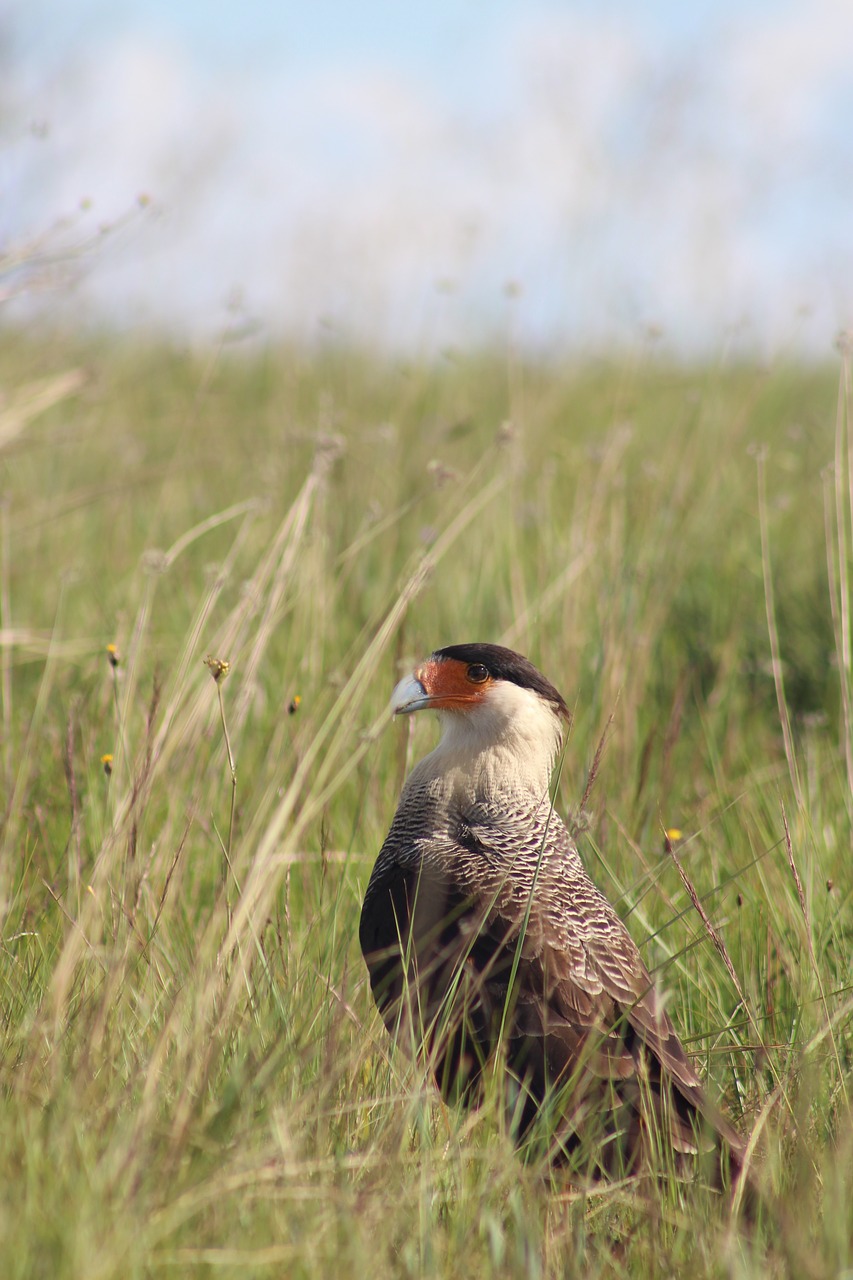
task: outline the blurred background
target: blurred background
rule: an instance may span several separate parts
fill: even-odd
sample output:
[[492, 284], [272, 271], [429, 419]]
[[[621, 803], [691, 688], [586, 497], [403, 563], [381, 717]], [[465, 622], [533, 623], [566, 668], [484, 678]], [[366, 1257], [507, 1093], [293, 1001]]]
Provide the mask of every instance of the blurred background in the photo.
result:
[[[848, 0], [748, 0], [544, 3], [510, 0], [392, 4], [388, 0], [226, 3], [220, 0], [31, 0], [0, 8], [0, 248], [7, 323], [49, 307], [51, 317], [126, 329], [141, 326], [197, 340], [231, 327], [277, 339], [332, 339], [421, 351], [507, 339], [537, 351], [610, 352], [646, 336], [676, 355], [701, 356], [736, 347], [746, 355], [825, 357], [853, 312], [853, 9]], [[71, 273], [74, 293], [50, 288]]]

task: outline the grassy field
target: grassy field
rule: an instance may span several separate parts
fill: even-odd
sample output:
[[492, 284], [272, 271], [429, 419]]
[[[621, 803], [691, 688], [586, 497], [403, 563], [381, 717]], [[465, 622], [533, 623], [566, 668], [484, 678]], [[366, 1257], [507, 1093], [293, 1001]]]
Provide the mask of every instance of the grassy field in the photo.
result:
[[[851, 440], [841, 368], [663, 367], [642, 354], [608, 365], [534, 367], [502, 356], [445, 356], [431, 365], [379, 360], [352, 350], [244, 355], [18, 340], [5, 334], [0, 358], [0, 560], [2, 748], [0, 789], [0, 1274], [16, 1277], [286, 1277], [840, 1276], [853, 1274], [853, 980], [851, 614]], [[560, 688], [575, 712], [556, 802], [584, 828], [580, 846], [593, 876], [624, 914], [712, 1091], [754, 1145], [755, 1172], [765, 1189], [764, 1224], [747, 1234], [701, 1186], [574, 1188], [519, 1160], [505, 1138], [494, 1098], [472, 1117], [445, 1110], [416, 1068], [392, 1051], [370, 998], [356, 937], [361, 896], [410, 762], [434, 740], [432, 722], [390, 724], [387, 698], [405, 666], [441, 644], [488, 638], [525, 651]], [[683, 830], [679, 859], [722, 943], [717, 948], [662, 840], [668, 827]], [[606, 728], [605, 756], [584, 814], [577, 814], [590, 763]], [[231, 664], [217, 682], [205, 657]]]

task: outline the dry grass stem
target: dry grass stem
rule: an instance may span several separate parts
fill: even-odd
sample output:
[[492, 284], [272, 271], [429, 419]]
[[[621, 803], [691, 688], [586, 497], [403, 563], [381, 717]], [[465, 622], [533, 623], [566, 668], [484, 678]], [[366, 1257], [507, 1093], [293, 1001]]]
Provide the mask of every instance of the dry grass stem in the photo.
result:
[[771, 652], [772, 671], [786, 758], [792, 786], [799, 806], [804, 805], [795, 754], [789, 714], [785, 694], [784, 679], [776, 619], [767, 517], [766, 480], [765, 472], [766, 456], [765, 450], [759, 449], [756, 454], [756, 461], [758, 477], [758, 506], [767, 626]]

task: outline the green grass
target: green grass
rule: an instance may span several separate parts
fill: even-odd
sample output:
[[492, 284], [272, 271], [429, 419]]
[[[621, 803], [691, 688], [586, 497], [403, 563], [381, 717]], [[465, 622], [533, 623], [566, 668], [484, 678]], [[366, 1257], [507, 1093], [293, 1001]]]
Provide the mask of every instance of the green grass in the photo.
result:
[[[849, 593], [853, 584], [850, 453], [837, 370], [661, 367], [639, 358], [606, 366], [535, 367], [484, 354], [405, 364], [350, 350], [198, 358], [174, 350], [6, 337], [0, 359], [0, 558], [2, 745], [0, 864], [0, 1267], [4, 1277], [327, 1276], [835, 1276], [853, 1270], [851, 764]], [[575, 714], [556, 799], [563, 813], [576, 811], [601, 732], [611, 727], [580, 839], [589, 870], [626, 917], [712, 1090], [755, 1147], [766, 1202], [763, 1225], [753, 1236], [730, 1226], [722, 1206], [699, 1186], [609, 1187], [588, 1196], [520, 1162], [503, 1135], [496, 1097], [472, 1116], [445, 1109], [414, 1067], [392, 1051], [370, 999], [356, 937], [360, 899], [409, 763], [433, 741], [434, 725], [389, 724], [386, 702], [402, 666], [446, 642], [500, 640], [528, 654], [562, 690]], [[681, 863], [732, 960], [735, 983], [662, 843], [669, 826], [684, 830]], [[209, 654], [232, 665], [218, 687], [203, 660]], [[237, 771], [233, 794], [219, 696]]]

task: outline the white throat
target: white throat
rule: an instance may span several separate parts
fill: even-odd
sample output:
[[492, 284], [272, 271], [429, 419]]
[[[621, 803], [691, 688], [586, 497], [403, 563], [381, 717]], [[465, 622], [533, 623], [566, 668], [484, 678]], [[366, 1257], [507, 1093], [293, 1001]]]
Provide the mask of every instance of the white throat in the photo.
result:
[[480, 705], [465, 711], [439, 711], [441, 738], [436, 748], [417, 765], [410, 776], [409, 785], [442, 778], [450, 791], [461, 790], [474, 795], [524, 792], [540, 799], [547, 791], [555, 759], [561, 744], [561, 721], [555, 709], [535, 692], [505, 680], [491, 686]]

